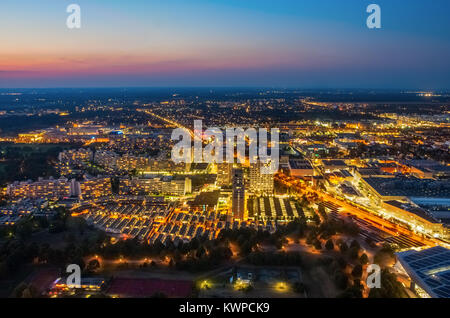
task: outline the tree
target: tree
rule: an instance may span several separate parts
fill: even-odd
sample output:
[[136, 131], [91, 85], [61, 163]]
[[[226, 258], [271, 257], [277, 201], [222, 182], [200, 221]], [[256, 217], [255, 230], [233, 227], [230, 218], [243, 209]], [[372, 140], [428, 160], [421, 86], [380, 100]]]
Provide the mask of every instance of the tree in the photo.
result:
[[206, 251], [203, 246], [201, 246], [197, 249], [196, 256], [197, 258], [201, 258], [206, 252]]
[[343, 290], [347, 288], [348, 284], [348, 279], [347, 275], [343, 272], [342, 271], [338, 271], [335, 275], [335, 282], [337, 287]]
[[33, 231], [31, 221], [27, 219], [28, 220], [20, 221], [17, 225], [16, 232], [19, 238], [23, 240], [26, 240], [30, 238], [32, 234]]
[[374, 263], [381, 265], [387, 264], [388, 263], [393, 260], [395, 261], [396, 258], [394, 250], [389, 244], [384, 244], [382, 248], [375, 254], [374, 259]]
[[332, 239], [330, 239], [326, 242], [325, 247], [328, 250], [333, 250], [334, 248], [334, 244]]
[[23, 293], [28, 287], [28, 285], [24, 283], [20, 283], [19, 285], [15, 287], [12, 294], [14, 298], [22, 298], [23, 294]]
[[248, 284], [250, 285], [248, 285], [241, 290], [245, 293], [248, 293], [252, 291], [254, 289], [252, 285]]
[[93, 271], [97, 270], [100, 266], [100, 264], [98, 260], [96, 259], [92, 260], [88, 263], [88, 269], [89, 271]]
[[306, 243], [309, 245], [313, 244], [314, 238], [315, 240], [315, 235], [311, 232], [307, 235], [306, 239]]
[[345, 253], [348, 249], [348, 245], [344, 242], [342, 242], [339, 246], [339, 248], [341, 252], [341, 253]]
[[1, 280], [7, 277], [8, 271], [6, 262], [2, 262], [4, 261], [0, 262], [0, 280]]
[[322, 245], [320, 241], [321, 240], [315, 240], [314, 244], [314, 248], [317, 250], [321, 250], [322, 249]]
[[359, 255], [359, 248], [358, 248], [355, 246], [349, 249], [349, 257], [353, 260], [354, 260], [358, 259]]
[[362, 298], [362, 288], [361, 284], [354, 284], [353, 286], [346, 289], [343, 293], [338, 296], [338, 298]]
[[318, 214], [314, 214], [312, 220], [313, 218], [313, 221], [317, 224], [321, 223], [320, 222], [320, 216], [319, 218]]
[[360, 249], [361, 247], [358, 241], [357, 240], [353, 240], [351, 243], [350, 248], [356, 248]]
[[70, 216], [66, 218], [66, 227], [67, 229], [75, 232], [79, 232], [82, 235], [87, 228], [88, 227], [87, 223], [85, 219], [81, 217], [74, 217]]
[[297, 252], [283, 252], [279, 253], [261, 252], [252, 252], [247, 258], [247, 262], [253, 265], [262, 266], [299, 266], [301, 263], [301, 254]]
[[34, 298], [39, 297], [39, 293], [37, 289], [32, 285], [28, 285], [23, 291], [21, 297], [22, 298]]
[[293, 286], [293, 290], [297, 293], [302, 294], [306, 291], [306, 288], [304, 284], [299, 282], [295, 282]]
[[327, 215], [325, 209], [323, 205], [319, 205], [318, 210], [318, 214], [325, 220], [327, 220]]
[[338, 257], [336, 261], [339, 267], [339, 268], [344, 269], [347, 267], [347, 264], [346, 260], [342, 257]]
[[355, 278], [361, 278], [363, 270], [362, 266], [358, 264], [358, 265], [355, 266], [352, 271], [352, 276]]
[[369, 260], [368, 256], [366, 255], [368, 254], [363, 253], [360, 258], [360, 263], [363, 265], [368, 264]]
[[358, 226], [354, 223], [353, 222], [349, 223], [345, 223], [344, 227], [343, 232], [352, 236], [354, 236], [358, 235], [360, 230]]
[[369, 298], [406, 298], [407, 295], [401, 283], [397, 281], [395, 274], [390, 273], [387, 269], [383, 269], [380, 274], [381, 274], [381, 288], [372, 288], [369, 293]]

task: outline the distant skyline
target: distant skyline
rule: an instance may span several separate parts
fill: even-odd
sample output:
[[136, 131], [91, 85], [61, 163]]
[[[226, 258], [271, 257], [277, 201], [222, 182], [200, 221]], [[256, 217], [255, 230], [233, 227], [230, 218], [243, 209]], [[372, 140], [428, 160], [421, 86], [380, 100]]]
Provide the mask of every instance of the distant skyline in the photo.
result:
[[[396, 89], [450, 89], [450, 83], [450, 0], [347, 0], [343, 1], [331, 0], [167, 0], [163, 1], [75, 0], [2, 0], [0, 7], [0, 27], [2, 31], [2, 44], [0, 48], [0, 88], [92, 87], [219, 87], [223, 86], [248, 87], [351, 88]], [[382, 11], [382, 30], [369, 30], [366, 26], [366, 7], [372, 3], [380, 4]], [[70, 30], [64, 25], [67, 17], [66, 8], [71, 2], [81, 5], [82, 28], [78, 30]]]

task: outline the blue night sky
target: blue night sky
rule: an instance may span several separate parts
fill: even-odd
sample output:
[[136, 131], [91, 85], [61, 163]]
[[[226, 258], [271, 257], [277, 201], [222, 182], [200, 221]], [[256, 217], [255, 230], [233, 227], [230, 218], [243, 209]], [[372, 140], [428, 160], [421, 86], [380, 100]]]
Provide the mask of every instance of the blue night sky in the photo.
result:
[[[122, 1], [116, 0], [2, 0], [0, 4], [0, 27], [2, 31], [2, 44], [0, 48], [0, 87], [201, 86], [266, 86], [312, 88], [393, 88], [450, 89], [450, 0], [342, 0], [276, 0], [145, 0]], [[382, 12], [382, 30], [369, 30], [366, 26], [366, 7], [372, 3], [380, 4]], [[75, 2], [81, 6], [81, 29], [73, 30], [66, 28], [66, 6]]]

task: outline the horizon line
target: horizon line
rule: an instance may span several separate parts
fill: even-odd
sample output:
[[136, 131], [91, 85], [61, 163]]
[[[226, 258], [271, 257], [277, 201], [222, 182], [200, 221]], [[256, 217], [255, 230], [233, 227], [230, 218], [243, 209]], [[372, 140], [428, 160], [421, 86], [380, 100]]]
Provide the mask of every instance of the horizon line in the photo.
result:
[[173, 86], [68, 86], [54, 87], [50, 86], [46, 87], [0, 87], [0, 90], [39, 90], [50, 89], [48, 90], [57, 89], [273, 89], [296, 90], [305, 90], [322, 91], [326, 90], [341, 91], [418, 91], [433, 91], [450, 92], [450, 88], [384, 88], [380, 87], [366, 88], [359, 88], [355, 87], [353, 88], [313, 87], [282, 86], [236, 86], [232, 85], [214, 86], [179, 86], [175, 85]]

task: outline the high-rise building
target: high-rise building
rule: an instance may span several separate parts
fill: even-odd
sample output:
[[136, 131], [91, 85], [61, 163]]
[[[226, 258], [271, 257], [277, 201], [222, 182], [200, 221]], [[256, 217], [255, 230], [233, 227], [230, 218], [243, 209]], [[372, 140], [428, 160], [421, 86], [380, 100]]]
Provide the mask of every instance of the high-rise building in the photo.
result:
[[228, 163], [220, 163], [218, 164], [217, 165], [217, 185], [220, 186], [227, 186], [231, 184], [232, 180], [232, 164]]
[[190, 178], [178, 179], [168, 176], [164, 177], [160, 177], [138, 178], [136, 177], [131, 179], [127, 178], [121, 178], [119, 185], [119, 191], [123, 194], [144, 195], [158, 193], [168, 194], [181, 196], [192, 192], [192, 181]]
[[149, 159], [145, 157], [134, 156], [129, 154], [126, 154], [121, 157], [117, 159], [117, 170], [122, 171], [145, 170], [149, 168]]
[[111, 178], [109, 177], [104, 177], [100, 176], [95, 178], [86, 178], [86, 176], [84, 180], [74, 183], [72, 187], [72, 195], [78, 196], [84, 200], [89, 200], [111, 195], [112, 191]]
[[63, 162], [69, 165], [81, 165], [79, 164], [84, 163], [91, 162], [93, 159], [93, 152], [89, 149], [80, 148], [75, 150], [71, 149], [72, 150], [66, 150], [60, 153], [59, 152], [58, 158], [60, 162]]
[[184, 194], [192, 193], [192, 179], [188, 178], [185, 178], [185, 183]]
[[266, 195], [272, 195], [274, 190], [274, 174], [266, 174], [262, 173], [262, 168], [264, 168], [265, 163], [258, 162], [258, 163], [250, 165], [249, 176], [249, 190], [255, 194]]
[[94, 163], [100, 166], [108, 172], [113, 172], [117, 170], [117, 161], [120, 157], [119, 155], [112, 151], [104, 150], [99, 150], [95, 152]]
[[242, 169], [233, 169], [233, 180], [232, 203], [232, 210], [234, 217], [242, 220], [244, 218], [245, 206], [245, 194], [244, 175]]

